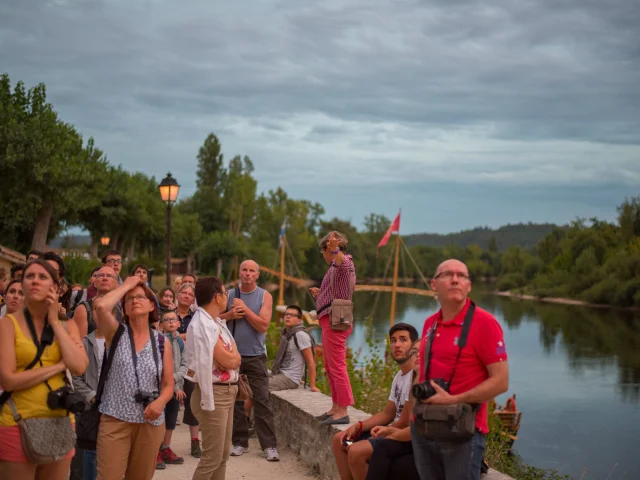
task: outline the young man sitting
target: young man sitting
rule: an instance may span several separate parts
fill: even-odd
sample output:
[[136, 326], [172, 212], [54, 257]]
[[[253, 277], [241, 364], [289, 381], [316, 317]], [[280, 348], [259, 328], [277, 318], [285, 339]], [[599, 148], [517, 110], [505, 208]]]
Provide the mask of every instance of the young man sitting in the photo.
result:
[[302, 310], [296, 305], [286, 307], [284, 317], [285, 327], [281, 334], [280, 343], [269, 381], [269, 391], [292, 389], [298, 388], [304, 375], [305, 369], [305, 362], [308, 372], [310, 389], [315, 392], [320, 392], [316, 385], [316, 367], [312, 349], [313, 341], [311, 337], [304, 329], [302, 317]]
[[332, 448], [341, 480], [365, 480], [368, 469], [368, 464], [377, 442], [383, 440], [384, 436], [374, 437], [371, 432], [375, 427], [386, 426], [397, 428], [405, 428], [408, 424], [408, 415], [402, 415], [405, 402], [409, 401], [413, 378], [413, 369], [415, 358], [411, 347], [418, 338], [418, 332], [414, 327], [405, 323], [397, 323], [389, 331], [392, 358], [399, 364], [400, 368], [393, 381], [388, 402], [383, 410], [375, 414], [363, 422], [359, 422], [353, 425], [346, 430], [335, 435], [332, 442]]

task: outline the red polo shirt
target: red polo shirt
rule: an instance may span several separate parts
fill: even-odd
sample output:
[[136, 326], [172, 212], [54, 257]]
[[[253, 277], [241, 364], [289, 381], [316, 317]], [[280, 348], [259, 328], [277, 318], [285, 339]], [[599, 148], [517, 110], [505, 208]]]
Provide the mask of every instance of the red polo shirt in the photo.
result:
[[[450, 389], [452, 395], [460, 394], [470, 390], [485, 381], [488, 377], [486, 366], [498, 362], [507, 361], [507, 356], [502, 329], [493, 315], [476, 305], [473, 321], [468, 336], [467, 342], [461, 353]], [[423, 328], [420, 350], [420, 382], [424, 382], [426, 360], [425, 355], [428, 334], [437, 322], [436, 334], [432, 346], [432, 357], [430, 367], [430, 378], [443, 378], [448, 382], [451, 376], [459, 349], [457, 343], [470, 302], [469, 298], [464, 308], [454, 319], [448, 322], [442, 322], [442, 310], [426, 319]], [[481, 406], [476, 417], [476, 428], [486, 435], [489, 431], [488, 422], [488, 405], [485, 401]]]

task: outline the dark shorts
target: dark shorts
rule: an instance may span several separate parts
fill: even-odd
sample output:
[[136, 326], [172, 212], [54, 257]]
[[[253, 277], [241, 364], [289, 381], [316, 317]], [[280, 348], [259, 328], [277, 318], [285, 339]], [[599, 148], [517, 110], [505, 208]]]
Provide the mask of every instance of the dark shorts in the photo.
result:
[[176, 426], [177, 419], [180, 407], [180, 402], [176, 399], [174, 394], [174, 397], [166, 404], [165, 409], [165, 425], [167, 430], [175, 430]]
[[368, 431], [369, 432], [363, 432], [355, 441], [357, 442], [361, 441], [366, 440], [371, 444], [372, 448], [376, 449], [375, 448], [377, 443], [384, 439], [384, 437], [375, 437], [377, 438], [372, 437], [370, 432]]

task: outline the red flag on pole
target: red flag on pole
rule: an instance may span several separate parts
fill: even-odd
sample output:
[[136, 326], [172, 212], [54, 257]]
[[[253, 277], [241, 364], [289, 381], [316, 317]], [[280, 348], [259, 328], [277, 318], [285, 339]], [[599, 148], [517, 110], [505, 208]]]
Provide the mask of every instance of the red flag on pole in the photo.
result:
[[398, 214], [393, 222], [379, 243], [377, 247], [378, 248], [379, 248], [386, 245], [391, 235], [391, 233], [395, 232], [399, 232], [400, 224], [400, 213], [398, 213]]

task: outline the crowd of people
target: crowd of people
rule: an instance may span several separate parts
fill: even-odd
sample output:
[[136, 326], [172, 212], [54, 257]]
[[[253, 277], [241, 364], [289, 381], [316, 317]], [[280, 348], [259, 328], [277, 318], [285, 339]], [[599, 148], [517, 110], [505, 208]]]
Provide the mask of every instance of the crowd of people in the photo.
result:
[[[91, 480], [152, 479], [155, 470], [185, 463], [172, 449], [172, 438], [181, 409], [191, 437], [190, 454], [199, 460], [193, 479], [225, 479], [228, 457], [242, 455], [248, 450], [250, 433], [254, 430], [266, 461], [279, 461], [270, 391], [303, 388], [318, 392], [313, 339], [303, 326], [303, 312], [298, 305], [287, 306], [272, 368], [268, 369], [266, 337], [274, 308], [271, 293], [258, 286], [259, 267], [252, 259], [241, 262], [239, 286], [228, 290], [219, 278], [186, 274], [156, 292], [149, 287], [149, 268], [137, 264], [123, 280], [121, 254], [114, 250], [106, 252], [85, 287], [66, 284], [64, 259], [52, 252], [28, 252], [26, 263], [11, 268], [11, 278], [3, 286], [0, 344], [0, 478], [14, 479]], [[322, 336], [324, 366], [333, 405], [317, 419], [319, 425], [344, 425], [331, 444], [340, 479], [478, 480], [488, 428], [487, 402], [508, 389], [508, 366], [502, 330], [493, 316], [470, 301], [471, 281], [465, 264], [451, 259], [438, 266], [431, 283], [442, 308], [426, 320], [421, 334], [411, 325], [397, 322], [389, 331], [390, 354], [399, 367], [385, 408], [364, 421], [352, 423], [347, 410], [355, 401], [347, 369], [347, 340], [353, 330], [352, 296], [357, 279], [353, 256], [347, 253], [348, 239], [340, 232], [331, 232], [320, 241], [320, 249], [329, 267], [319, 287], [311, 288]]]

